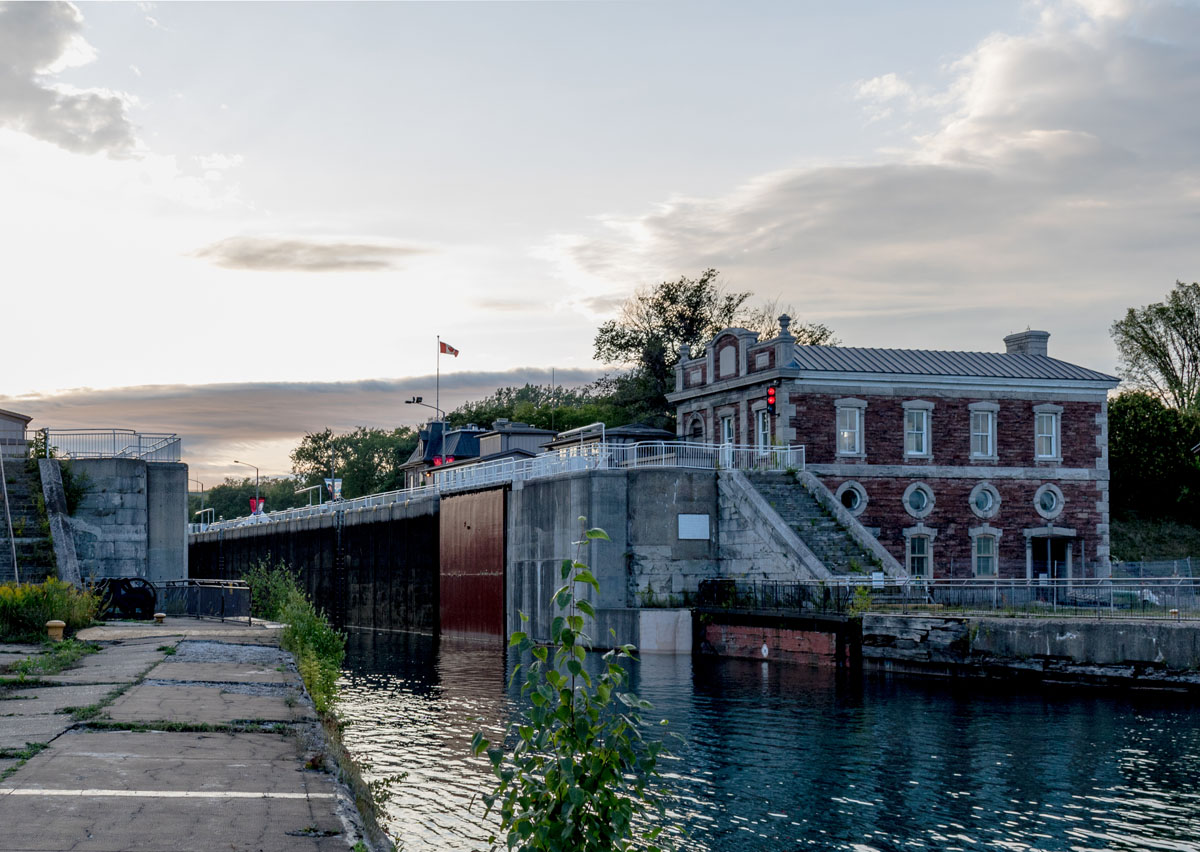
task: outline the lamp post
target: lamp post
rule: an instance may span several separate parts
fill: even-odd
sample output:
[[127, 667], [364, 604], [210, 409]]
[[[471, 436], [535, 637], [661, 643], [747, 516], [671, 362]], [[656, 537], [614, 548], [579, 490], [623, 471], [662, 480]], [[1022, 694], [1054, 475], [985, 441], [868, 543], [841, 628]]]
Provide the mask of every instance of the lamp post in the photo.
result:
[[439, 440], [439, 447], [442, 451], [440, 455], [444, 458], [445, 437], [447, 425], [445, 412], [436, 405], [430, 405], [423, 402], [423, 397], [419, 396], [415, 396], [411, 399], [405, 400], [405, 404], [414, 404], [434, 410], [439, 414], [441, 425], [441, 432]]
[[204, 499], [206, 490], [204, 484], [200, 481], [193, 478], [189, 478], [189, 482], [199, 485], [200, 489], [199, 493], [201, 498], [201, 509], [205, 508], [204, 507]]
[[259, 498], [259, 468], [255, 465], [248, 463], [234, 460], [234, 463], [252, 467], [256, 470], [256, 490], [255, 495], [256, 505]]

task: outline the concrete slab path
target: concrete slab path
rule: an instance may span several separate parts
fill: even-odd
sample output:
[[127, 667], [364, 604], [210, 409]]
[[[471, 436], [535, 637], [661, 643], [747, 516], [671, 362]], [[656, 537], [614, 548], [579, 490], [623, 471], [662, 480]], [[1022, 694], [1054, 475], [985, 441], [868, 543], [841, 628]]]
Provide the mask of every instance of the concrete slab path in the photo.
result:
[[[49, 683], [43, 682], [1, 705], [0, 728], [0, 852], [75, 850], [98, 852], [164, 852], [168, 850], [239, 850], [259, 852], [350, 849], [364, 837], [352, 797], [330, 774], [305, 767], [323, 765], [324, 739], [290, 657], [276, 647], [278, 631], [233, 624], [226, 633], [209, 624], [180, 633], [139, 633], [140, 625], [93, 629], [90, 640], [105, 642], [104, 649]], [[115, 690], [125, 690], [85, 723], [75, 723], [63, 709], [103, 700]], [[22, 765], [13, 754], [27, 743], [49, 743]], [[213, 732], [206, 727], [232, 725], [238, 730]], [[161, 646], [178, 649], [170, 656]], [[193, 724], [198, 730], [176, 730]]]

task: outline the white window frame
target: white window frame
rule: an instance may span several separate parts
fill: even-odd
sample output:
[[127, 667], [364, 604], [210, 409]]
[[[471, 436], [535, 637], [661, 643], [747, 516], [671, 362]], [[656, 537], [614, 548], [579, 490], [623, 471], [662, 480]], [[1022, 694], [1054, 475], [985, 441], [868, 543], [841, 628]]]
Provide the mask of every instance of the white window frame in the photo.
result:
[[[968, 533], [971, 540], [971, 560], [972, 572], [974, 576], [989, 579], [999, 578], [999, 541], [1002, 535], [1002, 530], [994, 528], [987, 523], [979, 527], [969, 529]], [[979, 567], [980, 553], [980, 542], [983, 538], [991, 541], [991, 552], [987, 554], [982, 554], [982, 558], [991, 558], [992, 571], [986, 574], [980, 573]]]
[[771, 422], [770, 412], [764, 407], [755, 410], [754, 414], [755, 418], [755, 432], [756, 446], [760, 454], [765, 454], [770, 451], [772, 445]]
[[731, 445], [736, 443], [735, 436], [734, 419], [732, 415], [721, 416], [721, 443]]
[[[1036, 461], [1061, 461], [1061, 426], [1062, 406], [1046, 404], [1034, 406], [1034, 456]], [[1051, 445], [1049, 453], [1042, 453], [1042, 447], [1043, 439], [1049, 439]], [[1048, 430], [1044, 428], [1044, 424], [1050, 425]]]
[[[861, 457], [865, 456], [864, 433], [866, 401], [848, 398], [835, 401], [835, 455], [841, 457]], [[842, 435], [851, 433], [854, 435], [854, 449], [843, 449]], [[844, 414], [852, 421], [853, 428], [843, 428], [842, 422]]]
[[[911, 576], [927, 579], [931, 577], [931, 555], [932, 545], [930, 537], [926, 535], [912, 535], [907, 538], [906, 557], [906, 569]], [[924, 552], [918, 554], [915, 547], [919, 542]], [[923, 560], [922, 568], [918, 570], [916, 566], [917, 560]]]
[[[927, 526], [920, 521], [914, 526], [903, 529], [903, 535], [905, 539], [905, 567], [910, 576], [928, 579], [932, 579], [934, 572], [934, 543], [939, 530]], [[914, 538], [921, 538], [925, 540], [925, 548], [926, 572], [922, 574], [915, 574], [912, 568], [913, 550], [912, 542]]]
[[[972, 461], [995, 461], [996, 455], [996, 423], [998, 419], [996, 415], [1000, 406], [993, 402], [974, 402], [967, 406], [971, 413], [970, 423], [968, 428]], [[986, 440], [986, 449], [982, 452], [976, 451], [976, 436], [983, 436]], [[987, 430], [982, 432], [976, 430], [976, 418], [982, 418]]]
[[[931, 440], [932, 436], [931, 424], [933, 403], [923, 400], [909, 400], [901, 403], [904, 410], [903, 425], [903, 454], [906, 459], [917, 458], [931, 458], [932, 454]], [[910, 449], [909, 442], [909, 435], [916, 437], [919, 443], [919, 448]]]

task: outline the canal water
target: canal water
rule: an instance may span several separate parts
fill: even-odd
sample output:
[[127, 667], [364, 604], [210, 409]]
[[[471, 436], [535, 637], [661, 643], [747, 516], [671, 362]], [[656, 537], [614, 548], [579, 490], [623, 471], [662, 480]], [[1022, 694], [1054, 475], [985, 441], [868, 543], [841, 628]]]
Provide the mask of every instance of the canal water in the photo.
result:
[[[684, 740], [664, 767], [676, 817], [689, 833], [686, 849], [719, 852], [807, 850], [1178, 850], [1200, 851], [1200, 722], [1190, 700], [1166, 693], [1129, 697], [1066, 689], [1047, 693], [909, 678], [844, 678], [831, 671], [757, 662], [648, 655], [634, 666], [634, 687]], [[368, 779], [406, 772], [386, 806], [388, 829], [403, 840], [405, 852], [485, 849], [490, 826], [478, 796], [492, 784], [486, 761], [470, 757], [471, 734], [482, 727], [493, 741], [521, 702], [518, 688], [506, 685], [512, 660], [502, 648], [409, 634], [376, 635], [352, 633], [341, 685], [347, 747], [370, 765]]]

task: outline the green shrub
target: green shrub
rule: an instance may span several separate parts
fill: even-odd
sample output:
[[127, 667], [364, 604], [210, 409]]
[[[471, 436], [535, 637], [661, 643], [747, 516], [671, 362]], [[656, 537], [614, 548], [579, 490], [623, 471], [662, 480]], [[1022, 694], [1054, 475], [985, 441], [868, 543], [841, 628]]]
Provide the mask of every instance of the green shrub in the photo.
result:
[[68, 583], [55, 579], [49, 579], [42, 583], [7, 583], [0, 585], [0, 640], [13, 641], [37, 641], [44, 637], [46, 622], [53, 619], [65, 621], [68, 634], [91, 625], [100, 609], [100, 599], [90, 592], [78, 589]]
[[[508, 731], [512, 749], [492, 745], [481, 733], [474, 734], [472, 746], [475, 756], [486, 752], [499, 783], [484, 799], [488, 812], [499, 811], [504, 847], [512, 851], [619, 852], [636, 848], [651, 851], [675, 848], [672, 839], [646, 818], [652, 810], [662, 819], [666, 801], [656, 788], [658, 760], [665, 755], [662, 742], [643, 738], [641, 712], [652, 708], [628, 689], [628, 675], [620, 660], [633, 658], [634, 647], [628, 644], [604, 654], [604, 670], [594, 679], [583, 667], [590, 638], [583, 630], [586, 616], [594, 621], [595, 612], [589, 600], [575, 598], [574, 589], [579, 583], [599, 589], [597, 580], [584, 563], [565, 559], [560, 573], [565, 583], [553, 597], [561, 614], [554, 619], [551, 630], [553, 649], [532, 643], [524, 632], [513, 632], [509, 644], [530, 657], [522, 690], [532, 706], [519, 715]], [[585, 530], [585, 540], [609, 539], [601, 529]]]
[[284, 620], [281, 616], [288, 602], [289, 596], [293, 590], [304, 594], [299, 585], [297, 573], [282, 561], [273, 565], [267, 560], [261, 559], [253, 565], [243, 578], [251, 587], [252, 617], [275, 621]]
[[281, 637], [281, 646], [295, 656], [300, 673], [318, 711], [324, 713], [329, 711], [336, 696], [336, 686], [345, 653], [345, 635], [332, 628], [324, 614], [317, 611], [305, 595], [295, 587], [289, 593], [278, 619], [286, 624]]
[[317, 611], [298, 583], [297, 573], [281, 561], [272, 566], [267, 560], [259, 560], [243, 578], [251, 587], [253, 616], [286, 624], [281, 636], [281, 646], [295, 657], [298, 669], [317, 710], [322, 713], [330, 712], [336, 695], [336, 686], [345, 653], [345, 635], [332, 628], [324, 614]]

